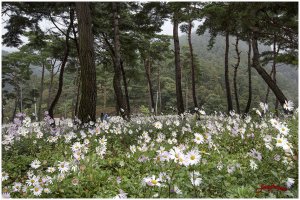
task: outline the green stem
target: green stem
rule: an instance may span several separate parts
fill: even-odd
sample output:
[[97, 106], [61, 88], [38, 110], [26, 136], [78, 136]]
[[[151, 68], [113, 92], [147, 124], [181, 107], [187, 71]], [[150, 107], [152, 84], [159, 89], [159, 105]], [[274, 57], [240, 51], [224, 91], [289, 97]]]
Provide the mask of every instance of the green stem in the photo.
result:
[[194, 169], [193, 172], [193, 189], [194, 187], [195, 198], [197, 198], [197, 193], [196, 189], [195, 182]]
[[[170, 182], [168, 183], [169, 189], [169, 199], [171, 195], [171, 184], [172, 180], [176, 167], [176, 165], [173, 170], [170, 178]], [[173, 162], [172, 161], [172, 163], [173, 163]]]

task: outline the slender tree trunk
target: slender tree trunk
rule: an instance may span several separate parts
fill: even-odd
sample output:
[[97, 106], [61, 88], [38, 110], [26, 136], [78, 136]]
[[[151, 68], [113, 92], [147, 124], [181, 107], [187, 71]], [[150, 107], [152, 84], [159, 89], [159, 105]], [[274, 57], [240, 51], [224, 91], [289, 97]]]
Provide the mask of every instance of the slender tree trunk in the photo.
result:
[[24, 111], [23, 110], [23, 84], [21, 80], [20, 85], [20, 112]]
[[116, 111], [116, 115], [119, 115], [120, 113], [120, 109], [118, 105], [118, 102], [116, 100], [116, 106], [115, 104]]
[[188, 40], [190, 53], [191, 67], [192, 83], [192, 93], [194, 105], [194, 107], [198, 107], [196, 91], [195, 73], [195, 70], [194, 57], [192, 43], [191, 39], [192, 27], [192, 22], [193, 21], [189, 20], [188, 38]]
[[126, 115], [127, 113], [127, 120], [128, 118], [130, 121], [130, 116], [131, 112], [129, 99], [128, 88], [126, 77], [124, 66], [124, 63], [122, 59], [121, 60], [120, 64], [122, 73], [124, 88], [125, 96], [126, 100], [127, 110]]
[[229, 65], [228, 61], [229, 51], [229, 33], [227, 30], [225, 40], [226, 47], [225, 45], [225, 83], [227, 99], [228, 113], [233, 110], [233, 106], [232, 101], [231, 92], [229, 78], [229, 69], [228, 65]]
[[186, 108], [187, 110], [189, 106], [188, 101], [188, 88], [189, 90], [188, 85], [188, 78], [186, 78], [186, 91], [185, 95], [186, 101]]
[[179, 22], [177, 17], [177, 13], [174, 14], [173, 23], [173, 35], [174, 41], [175, 59], [175, 71], [176, 89], [177, 108], [177, 110], [179, 115], [183, 113], [184, 112], [184, 108], [182, 92], [181, 81], [181, 72], [180, 53], [180, 48], [178, 34], [178, 28]]
[[118, 3], [116, 2], [112, 2], [113, 16], [114, 36], [114, 50], [115, 54], [114, 59], [114, 70], [113, 85], [117, 102], [118, 108], [120, 112], [122, 117], [125, 119], [126, 117], [126, 106], [124, 101], [122, 88], [121, 85], [121, 64], [120, 45], [120, 37], [119, 28], [118, 9]]
[[79, 42], [79, 58], [81, 69], [81, 97], [79, 107], [79, 111], [78, 115], [80, 120], [84, 123], [91, 121], [96, 121], [96, 100], [97, 96], [96, 75], [96, 71], [94, 51], [94, 45], [93, 47], [94, 40], [92, 30], [92, 20], [90, 8], [90, 3], [86, 2], [76, 2], [76, 11], [78, 20]]
[[48, 110], [51, 102], [51, 97], [53, 85], [54, 71], [55, 66], [56, 62], [56, 58], [53, 63], [52, 63], [50, 75], [50, 81], [48, 95], [47, 106]]
[[[283, 106], [285, 102], [287, 99], [282, 92], [274, 80], [272, 80], [272, 76], [271, 78], [268, 73], [260, 66], [259, 59], [259, 55], [257, 37], [256, 32], [254, 32], [253, 35], [252, 44], [253, 54], [252, 65], [256, 70], [259, 74], [264, 80], [273, 92], [281, 105]], [[287, 112], [286, 109], [285, 112]]]
[[73, 23], [74, 16], [74, 12], [71, 11], [70, 14], [70, 24], [67, 30], [65, 42], [64, 57], [61, 64], [59, 78], [59, 84], [57, 93], [49, 108], [48, 112], [50, 117], [53, 118], [54, 118], [54, 109], [60, 97], [62, 91], [63, 83], [63, 78], [65, 65], [66, 65], [69, 53], [69, 37], [71, 29], [71, 27]]
[[38, 107], [38, 120], [41, 120], [41, 110], [43, 98], [44, 82], [44, 76], [45, 68], [45, 64], [43, 61], [42, 68], [42, 73], [41, 82], [40, 91], [40, 95]]
[[105, 109], [106, 108], [107, 96], [107, 90], [106, 86], [104, 86], [103, 97], [103, 108]]
[[14, 119], [16, 114], [18, 103], [18, 98], [15, 99], [15, 104], [13, 112], [11, 119], [12, 123]]
[[237, 113], [240, 114], [240, 108], [238, 95], [237, 86], [237, 73], [240, 62], [240, 54], [238, 46], [239, 42], [239, 39], [237, 35], [236, 40], [235, 49], [237, 56], [237, 62], [235, 66], [234, 67], [234, 80], [233, 78], [234, 84], [234, 92], [236, 104], [237, 109]]
[[[75, 117], [78, 117], [78, 112], [80, 93], [81, 80], [80, 71], [80, 65], [79, 68], [77, 70], [77, 82], [76, 86], [77, 84], [76, 98], [75, 105], [75, 109], [74, 113]], [[80, 50], [78, 41], [76, 32], [74, 24], [73, 23], [72, 27], [74, 38], [74, 42], [75, 44], [78, 57], [79, 59], [80, 55]]]
[[2, 108], [0, 109], [2, 109], [1, 116], [2, 117], [1, 120], [2, 125], [4, 122], [4, 108], [2, 104]]
[[[269, 86], [267, 89], [265, 100], [266, 105], [268, 102], [268, 100], [270, 88]], [[273, 74], [273, 69], [274, 71], [273, 67], [269, 75], [270, 76], [274, 75]]]
[[[273, 79], [276, 84], [276, 58], [278, 54], [280, 48], [278, 47], [276, 51], [276, 36], [274, 37], [273, 48], [273, 60], [272, 69], [269, 76], [273, 78]], [[277, 98], [276, 97], [275, 104], [275, 115], [278, 116], [278, 109], [279, 103]], [[268, 98], [270, 89], [270, 87], [268, 87], [267, 90], [265, 101], [266, 104], [268, 102]]]
[[150, 105], [150, 112], [152, 113], [154, 111], [155, 103], [154, 104], [153, 89], [151, 79], [151, 62], [150, 58], [149, 58], [145, 60], [144, 63], [146, 75], [147, 80], [149, 89]]
[[249, 38], [248, 45], [248, 99], [247, 104], [245, 110], [244, 114], [245, 113], [248, 113], [250, 109], [252, 97], [252, 88], [251, 71], [251, 42]]
[[158, 65], [158, 88], [159, 102], [159, 113], [161, 113], [161, 93], [160, 78], [160, 65]]
[[[276, 84], [276, 66], [277, 62], [276, 64], [277, 55], [279, 51], [280, 47], [278, 45], [278, 49], [276, 51], [277, 39], [276, 35], [274, 36], [273, 51], [273, 63], [272, 67], [273, 73], [273, 79]], [[279, 115], [278, 110], [279, 103], [277, 98], [276, 100], [275, 105], [275, 113], [277, 117]]]

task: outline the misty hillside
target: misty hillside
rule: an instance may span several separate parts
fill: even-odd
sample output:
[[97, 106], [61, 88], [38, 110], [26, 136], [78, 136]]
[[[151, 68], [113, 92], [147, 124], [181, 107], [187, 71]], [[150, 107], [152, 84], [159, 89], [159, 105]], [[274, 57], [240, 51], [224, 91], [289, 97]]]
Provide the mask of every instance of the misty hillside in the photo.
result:
[[[207, 46], [210, 38], [209, 32], [199, 36], [193, 32], [192, 37], [192, 41], [194, 52], [199, 62], [197, 67], [201, 74], [206, 74], [208, 77], [203, 80], [200, 76], [198, 78], [201, 85], [206, 85], [208, 79], [214, 79], [214, 77], [220, 77], [222, 81], [219, 82], [225, 95], [224, 70], [225, 37], [217, 35], [213, 48], [209, 51]], [[277, 73], [276, 75], [278, 84], [287, 98], [290, 99], [296, 103], [298, 100], [298, 73], [297, 66], [294, 66], [282, 64], [277, 64]], [[239, 94], [244, 97], [247, 97], [248, 85], [247, 55], [248, 49], [248, 43], [241, 41], [239, 43], [239, 51], [241, 51], [241, 60], [237, 77]], [[252, 69], [253, 90], [258, 92], [258, 100], [264, 101], [267, 88], [266, 84], [253, 67]], [[229, 62], [229, 66], [233, 66], [236, 62], [235, 41], [235, 37], [230, 37]], [[181, 50], [187, 49], [188, 45], [187, 36], [185, 35], [180, 37]], [[229, 67], [232, 92], [233, 95], [233, 67]], [[260, 53], [271, 49], [271, 47], [259, 45]], [[269, 74], [271, 70], [271, 67], [269, 66], [263, 66]], [[219, 85], [215, 81], [214, 86]]]

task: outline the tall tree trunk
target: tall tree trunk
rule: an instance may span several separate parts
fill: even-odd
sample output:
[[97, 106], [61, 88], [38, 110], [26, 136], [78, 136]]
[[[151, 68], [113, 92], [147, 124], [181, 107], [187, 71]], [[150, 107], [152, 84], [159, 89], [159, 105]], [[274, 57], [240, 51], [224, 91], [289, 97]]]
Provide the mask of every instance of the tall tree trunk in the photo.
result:
[[50, 82], [48, 92], [47, 108], [49, 109], [49, 108], [51, 101], [51, 97], [53, 85], [54, 71], [55, 66], [56, 62], [56, 58], [53, 63], [52, 63], [50, 75]]
[[240, 62], [240, 54], [238, 46], [239, 42], [239, 40], [238, 35], [236, 38], [235, 49], [237, 56], [237, 62], [235, 66], [234, 67], [234, 80], [233, 78], [234, 84], [234, 92], [236, 105], [237, 109], [237, 113], [240, 114], [240, 108], [238, 95], [237, 86], [237, 73]]
[[248, 99], [247, 104], [245, 110], [244, 114], [245, 113], [248, 113], [250, 109], [252, 97], [252, 88], [251, 71], [251, 42], [249, 38], [248, 45]]
[[113, 85], [117, 102], [118, 112], [120, 111], [121, 115], [125, 120], [126, 117], [126, 106], [124, 101], [122, 88], [121, 85], [121, 64], [120, 45], [120, 37], [119, 28], [118, 9], [118, 3], [116, 2], [112, 2], [113, 16], [114, 36], [114, 50], [115, 54], [114, 59], [114, 70]]
[[150, 112], [152, 113], [154, 111], [155, 103], [154, 104], [153, 89], [151, 79], [151, 62], [150, 58], [146, 59], [145, 58], [144, 63], [146, 75], [147, 80], [149, 89], [150, 105]]
[[92, 20], [90, 8], [90, 3], [86, 2], [76, 2], [76, 10], [78, 21], [79, 43], [79, 58], [81, 69], [81, 96], [78, 115], [80, 120], [84, 123], [91, 121], [96, 121], [96, 100], [97, 96], [96, 75], [96, 71], [94, 51], [94, 45], [93, 47], [94, 40], [92, 30]]
[[24, 111], [23, 110], [23, 84], [21, 80], [20, 85], [20, 112]]
[[60, 97], [62, 91], [63, 83], [63, 78], [65, 65], [66, 65], [69, 53], [69, 39], [72, 23], [73, 25], [74, 15], [74, 11], [73, 13], [71, 9], [70, 14], [70, 24], [67, 30], [65, 42], [64, 57], [61, 64], [59, 78], [59, 84], [57, 93], [49, 108], [48, 113], [51, 118], [55, 117], [54, 116], [54, 109]]
[[129, 97], [128, 90], [128, 86], [127, 82], [126, 77], [124, 66], [124, 63], [122, 59], [121, 60], [120, 64], [122, 73], [124, 88], [125, 95], [127, 108], [126, 112], [128, 120], [129, 119], [130, 119], [131, 110], [130, 107]]
[[179, 115], [183, 113], [184, 111], [184, 106], [182, 93], [181, 80], [181, 72], [180, 53], [180, 48], [178, 34], [178, 27], [179, 23], [177, 15], [179, 14], [175, 13], [174, 12], [173, 25], [173, 37], [174, 41], [175, 59], [175, 71], [176, 89], [177, 108], [177, 110]]
[[[254, 30], [253, 35], [252, 44], [253, 54], [252, 65], [256, 70], [259, 74], [264, 80], [273, 92], [281, 105], [282, 105], [282, 107], [287, 99], [282, 92], [274, 80], [272, 80], [272, 76], [271, 78], [268, 73], [260, 66], [259, 59], [259, 54], [257, 38], [257, 34]], [[286, 109], [285, 112], [287, 112]]]
[[[277, 46], [276, 39], [276, 35], [274, 36], [273, 47], [273, 60], [272, 69], [270, 73], [270, 75], [273, 79], [276, 84], [276, 58], [278, 54], [280, 48], [278, 47], [276, 50], [276, 44]], [[275, 104], [275, 113], [277, 117], [278, 115], [278, 107], [279, 103], [277, 98], [276, 97]], [[268, 98], [270, 89], [270, 87], [268, 87], [266, 95], [265, 102], [266, 103], [268, 102]]]
[[[158, 65], [158, 88], [159, 102], [159, 113], [161, 113], [161, 92], [160, 77], [160, 65]], [[156, 112], [158, 112], [157, 110]]]
[[[80, 70], [80, 65], [79, 68], [77, 70], [77, 85], [76, 83], [77, 87], [76, 96], [75, 105], [75, 109], [74, 113], [75, 117], [78, 117], [78, 112], [80, 92], [80, 88], [81, 84], [80, 86], [81, 81]], [[74, 42], [75, 44], [78, 57], [79, 59], [80, 55], [80, 50], [78, 41], [76, 32], [74, 24], [73, 23], [72, 27], [74, 38]]]
[[189, 97], [188, 99], [188, 88], [189, 90], [188, 85], [188, 79], [186, 76], [186, 85], [185, 92], [186, 90], [185, 95], [186, 101], [185, 99], [186, 105], [185, 104], [186, 108], [187, 110], [189, 106], [188, 101]]
[[229, 69], [228, 65], [229, 65], [228, 61], [229, 51], [229, 33], [227, 30], [225, 40], [226, 47], [225, 45], [225, 83], [227, 99], [228, 113], [233, 110], [233, 107], [231, 94], [229, 78]]
[[2, 109], [1, 116], [1, 122], [3, 125], [4, 121], [4, 106], [2, 104], [2, 108], [0, 109]]
[[18, 104], [18, 100], [16, 97], [15, 102], [13, 113], [11, 119], [12, 123], [14, 119], [16, 114]]
[[42, 68], [42, 75], [41, 80], [40, 91], [40, 95], [38, 107], [38, 120], [41, 120], [41, 110], [43, 98], [44, 82], [44, 76], [45, 68], [45, 64], [43, 61]]
[[103, 94], [103, 108], [105, 109], [106, 108], [107, 98], [107, 89], [105, 85], [104, 87], [103, 91], [104, 89]]
[[[269, 86], [267, 89], [265, 100], [266, 105], [268, 102], [268, 100], [270, 88]], [[271, 76], [274, 77], [272, 76], [274, 71], [272, 70], [274, 70], [273, 67], [269, 75], [270, 76]]]
[[[272, 67], [273, 73], [273, 79], [276, 84], [276, 63], [277, 65], [276, 61], [277, 57], [280, 47], [278, 46], [277, 50], [276, 48], [277, 42], [277, 38], [275, 34], [273, 44], [273, 63]], [[275, 113], [277, 117], [279, 115], [278, 111], [278, 107], [279, 103], [277, 98], [275, 104]]]
[[189, 26], [188, 33], [188, 40], [190, 53], [191, 67], [192, 83], [192, 93], [194, 105], [194, 107], [198, 107], [196, 92], [196, 88], [195, 84], [196, 86], [195, 77], [195, 70], [194, 57], [192, 43], [191, 39], [192, 27], [192, 22], [193, 21], [189, 20], [189, 24], [188, 28]]

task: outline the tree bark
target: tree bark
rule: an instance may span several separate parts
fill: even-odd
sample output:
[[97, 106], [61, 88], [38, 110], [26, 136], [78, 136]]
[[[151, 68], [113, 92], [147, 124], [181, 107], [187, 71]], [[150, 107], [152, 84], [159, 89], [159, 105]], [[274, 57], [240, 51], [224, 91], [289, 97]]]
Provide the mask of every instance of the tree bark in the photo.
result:
[[18, 102], [18, 101], [17, 97], [15, 100], [15, 104], [13, 112], [11, 119], [12, 123], [14, 119], [16, 114]]
[[[75, 117], [78, 117], [78, 109], [80, 93], [80, 84], [81, 80], [80, 71], [80, 67], [77, 72], [77, 85], [76, 83], [77, 87], [76, 96], [75, 109], [74, 113]], [[77, 35], [76, 33], [74, 24], [73, 23], [72, 27], [74, 38], [74, 42], [75, 44], [78, 57], [79, 59], [80, 54], [80, 50], [78, 42]]]
[[236, 106], [238, 115], [239, 113], [240, 115], [240, 108], [238, 95], [237, 86], [237, 73], [240, 62], [240, 54], [238, 46], [239, 42], [239, 40], [238, 35], [236, 38], [235, 49], [237, 56], [237, 62], [235, 66], [234, 67], [234, 80], [233, 78], [234, 84], [234, 91]]
[[118, 107], [117, 114], [120, 110], [121, 115], [125, 120], [126, 116], [126, 106], [124, 101], [122, 88], [121, 85], [121, 65], [120, 46], [120, 37], [119, 28], [118, 9], [118, 3], [114, 2], [112, 2], [113, 15], [114, 43], [114, 50], [115, 54], [114, 59], [114, 70], [113, 85], [115, 93], [117, 103]]
[[158, 88], [159, 102], [159, 112], [160, 114], [162, 110], [161, 105], [162, 107], [161, 102], [161, 90], [160, 75], [160, 65], [158, 65]]
[[[253, 54], [252, 65], [256, 70], [259, 74], [264, 80], [273, 92], [281, 105], [282, 105], [282, 107], [287, 99], [274, 80], [272, 80], [272, 76], [271, 78], [268, 73], [260, 66], [259, 59], [259, 54], [257, 38], [257, 33], [255, 32], [253, 32], [252, 44]], [[286, 109], [285, 112], [287, 112]]]
[[107, 96], [107, 89], [105, 85], [103, 88], [104, 92], [103, 90], [103, 108], [105, 109], [106, 108]]
[[251, 71], [251, 42], [249, 38], [248, 45], [248, 99], [247, 104], [245, 110], [244, 114], [245, 113], [248, 113], [250, 109], [252, 97], [252, 88]]
[[154, 101], [153, 90], [151, 79], [151, 62], [150, 58], [146, 59], [145, 58], [144, 63], [145, 69], [147, 81], [148, 83], [149, 92], [150, 102], [150, 112], [152, 113], [154, 110], [155, 105]]
[[195, 68], [194, 59], [193, 48], [191, 39], [192, 27], [192, 22], [193, 21], [189, 20], [188, 33], [188, 40], [190, 53], [191, 67], [192, 83], [192, 93], [194, 105], [194, 107], [198, 107], [196, 92], [196, 88], [195, 75]]
[[94, 51], [94, 45], [93, 47], [94, 40], [92, 30], [92, 20], [90, 8], [90, 3], [86, 2], [76, 2], [76, 10], [78, 21], [79, 43], [79, 59], [81, 67], [81, 97], [79, 107], [79, 111], [78, 116], [80, 120], [84, 123], [91, 121], [96, 121], [96, 100], [97, 96], [96, 75], [96, 71]]
[[[266, 95], [265, 100], [266, 105], [268, 102], [268, 100], [270, 88], [268, 86]], [[274, 75], [273, 74], [273, 69], [274, 71], [273, 67], [269, 75], [270, 76]]]
[[175, 71], [176, 89], [177, 108], [177, 111], [179, 115], [183, 113], [184, 112], [184, 108], [182, 92], [181, 81], [181, 72], [180, 53], [180, 48], [178, 34], [178, 28], [179, 22], [177, 16], [179, 14], [175, 13], [174, 12], [173, 25], [173, 37], [174, 41], [175, 59]]
[[126, 114], [128, 119], [130, 120], [130, 116], [131, 112], [129, 98], [128, 90], [128, 86], [127, 82], [126, 77], [124, 66], [123, 64], [125, 63], [123, 61], [122, 58], [120, 64], [122, 73], [124, 88], [125, 95], [127, 108], [126, 111], [127, 111]]
[[229, 78], [229, 69], [228, 65], [229, 65], [228, 61], [229, 51], [229, 33], [227, 30], [225, 38], [225, 42], [226, 46], [225, 47], [225, 83], [227, 99], [228, 113], [233, 110], [233, 107], [231, 94]]
[[47, 107], [49, 110], [49, 108], [51, 101], [51, 95], [53, 86], [54, 70], [56, 62], [56, 58], [54, 61], [54, 63], [52, 63], [50, 75], [50, 82], [49, 86], [48, 95]]
[[[276, 59], [280, 48], [279, 46], [277, 50], [276, 51], [277, 39], [276, 35], [274, 36], [273, 51], [273, 63], [272, 67], [273, 73], [273, 79], [276, 84]], [[277, 117], [279, 115], [278, 111], [278, 107], [279, 103], [277, 98], [275, 102], [275, 113]]]
[[62, 91], [63, 83], [63, 77], [65, 65], [66, 65], [69, 53], [69, 39], [71, 28], [74, 18], [74, 12], [70, 11], [70, 24], [67, 30], [65, 42], [64, 57], [62, 61], [60, 70], [59, 79], [59, 84], [57, 93], [49, 108], [48, 113], [51, 118], [54, 118], [54, 109], [60, 97]]
[[45, 68], [45, 64], [43, 61], [42, 68], [42, 73], [41, 82], [40, 91], [40, 95], [38, 109], [38, 120], [41, 120], [41, 110], [43, 98], [44, 82], [44, 76]]

